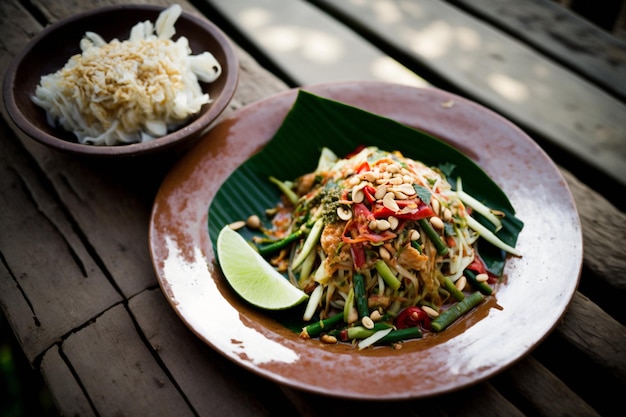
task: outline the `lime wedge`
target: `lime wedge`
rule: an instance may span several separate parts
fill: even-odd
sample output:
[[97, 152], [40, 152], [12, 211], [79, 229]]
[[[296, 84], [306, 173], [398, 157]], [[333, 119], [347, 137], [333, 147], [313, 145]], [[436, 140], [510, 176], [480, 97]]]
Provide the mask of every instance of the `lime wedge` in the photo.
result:
[[220, 265], [224, 276], [236, 293], [249, 303], [260, 308], [271, 310], [282, 310], [296, 306], [308, 298], [307, 294], [293, 285], [281, 274], [270, 265], [240, 234], [226, 225], [221, 230], [217, 239], [217, 251]]

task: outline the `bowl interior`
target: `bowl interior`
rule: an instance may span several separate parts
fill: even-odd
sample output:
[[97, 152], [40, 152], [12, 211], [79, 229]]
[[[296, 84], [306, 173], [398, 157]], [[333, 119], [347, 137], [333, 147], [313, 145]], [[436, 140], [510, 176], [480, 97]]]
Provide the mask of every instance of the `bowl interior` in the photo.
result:
[[194, 134], [202, 133], [197, 131], [207, 127], [197, 120], [211, 121], [220, 114], [232, 97], [237, 81], [237, 65], [232, 48], [222, 32], [210, 22], [184, 12], [175, 23], [175, 33], [173, 41], [183, 35], [188, 39], [193, 55], [207, 51], [213, 54], [222, 67], [222, 74], [213, 83], [200, 83], [203, 89], [213, 101], [204, 105], [200, 113], [185, 126], [169, 135], [144, 144], [135, 144], [119, 146], [96, 146], [79, 144], [73, 134], [61, 128], [52, 128], [47, 121], [45, 111], [33, 103], [31, 99], [42, 75], [55, 72], [64, 66], [70, 57], [81, 52], [79, 45], [86, 31], [96, 32], [107, 42], [113, 39], [125, 40], [129, 38], [131, 29], [135, 24], [148, 20], [155, 22], [163, 7], [144, 5], [124, 6], [122, 5], [102, 8], [76, 15], [50, 26], [37, 35], [14, 61], [14, 65], [10, 68], [5, 81], [5, 102], [11, 116], [19, 127], [32, 137], [50, 146], [87, 153], [119, 153], [140, 151], [140, 148], [151, 149], [155, 147], [157, 142], [172, 142]]

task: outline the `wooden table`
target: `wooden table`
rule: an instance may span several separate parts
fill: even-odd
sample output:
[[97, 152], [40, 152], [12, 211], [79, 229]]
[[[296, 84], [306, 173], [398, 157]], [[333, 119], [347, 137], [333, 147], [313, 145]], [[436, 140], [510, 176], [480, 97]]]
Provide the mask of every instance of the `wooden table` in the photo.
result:
[[[333, 415], [395, 415], [518, 416], [612, 415], [611, 410], [619, 409], [626, 386], [626, 335], [623, 302], [626, 291], [626, 263], [623, 249], [626, 238], [626, 216], [620, 202], [626, 188], [618, 164], [605, 170], [595, 155], [579, 154], [565, 143], [571, 120], [560, 120], [561, 129], [551, 129], [547, 119], [532, 125], [531, 103], [500, 108], [502, 112], [521, 124], [556, 160], [576, 202], [583, 230], [584, 262], [579, 288], [560, 324], [537, 349], [498, 376], [467, 389], [433, 398], [398, 402], [368, 403], [317, 396], [277, 385], [239, 368], [200, 341], [178, 318], [161, 293], [150, 260], [147, 233], [153, 198], [170, 165], [152, 166], [143, 171], [114, 172], [47, 149], [20, 134], [4, 112], [0, 127], [0, 305], [30, 363], [43, 375], [62, 416], [128, 416]], [[196, 8], [186, 1], [180, 3], [186, 11], [208, 14], [237, 42], [241, 69], [239, 88], [223, 118], [242, 106], [294, 86], [300, 65], [275, 54], [238, 21], [226, 2], [197, 1]], [[34, 0], [27, 9], [17, 0], [5, 0], [0, 3], [0, 66], [3, 71], [26, 42], [46, 24], [93, 6], [89, 1]], [[450, 88], [497, 109], [497, 100], [465, 87], [468, 77], [480, 78], [480, 67], [474, 75], [462, 68], [442, 69], [435, 64], [408, 78]], [[589, 76], [575, 83], [579, 91], [594, 91], [587, 100], [616, 104], [617, 114], [623, 117], [624, 96], [607, 90]], [[293, 1], [299, 8], [320, 16], [346, 18], [353, 11], [318, 2]], [[426, 11], [456, 18], [467, 11], [456, 2], [418, 2]], [[623, 153], [626, 139], [618, 128], [608, 132], [609, 144]], [[362, 30], [367, 21], [364, 9], [345, 21]], [[577, 81], [573, 68], [559, 59], [548, 63]], [[380, 42], [374, 53], [397, 55], [398, 46]], [[345, 32], [346, 39], [357, 36], [361, 45], [367, 45], [365, 32]], [[280, 6], [281, 1], [269, 2], [252, 2], [256, 8]], [[486, 32], [500, 38], [499, 29], [491, 25]], [[594, 123], [592, 111], [580, 123]], [[410, 53], [405, 53], [404, 65], [411, 67]], [[283, 20], [298, 15], [277, 13]], [[164, 0], [151, 0], [153, 4], [170, 5]], [[126, 2], [103, 0], [98, 5]]]

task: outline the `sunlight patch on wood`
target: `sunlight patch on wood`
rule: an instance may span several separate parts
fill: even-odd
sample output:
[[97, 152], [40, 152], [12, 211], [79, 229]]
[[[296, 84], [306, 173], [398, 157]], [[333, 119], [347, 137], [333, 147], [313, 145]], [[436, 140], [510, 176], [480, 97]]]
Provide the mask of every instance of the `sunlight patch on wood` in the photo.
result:
[[486, 77], [487, 84], [501, 96], [512, 102], [522, 102], [528, 100], [530, 94], [527, 86], [520, 82], [504, 74], [497, 73], [495, 74], [491, 74]]
[[426, 81], [416, 76], [417, 75], [389, 57], [380, 57], [371, 63], [371, 70], [373, 77], [379, 80], [420, 87], [425, 87], [429, 85]]

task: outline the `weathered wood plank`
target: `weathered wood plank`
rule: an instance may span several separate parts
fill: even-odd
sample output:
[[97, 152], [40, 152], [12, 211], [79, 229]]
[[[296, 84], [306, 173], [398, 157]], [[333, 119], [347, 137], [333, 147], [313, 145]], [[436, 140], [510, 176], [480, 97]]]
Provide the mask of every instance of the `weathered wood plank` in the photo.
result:
[[626, 127], [622, 121], [626, 115], [626, 105], [570, 71], [566, 70], [522, 43], [451, 5], [438, 0], [416, 2], [386, 1], [383, 8], [377, 2], [338, 2], [323, 0], [314, 0], [333, 13], [361, 28], [372, 36], [406, 54], [405, 66], [412, 59], [416, 68], [428, 68], [466, 96], [491, 108], [528, 130], [572, 153], [620, 183], [626, 185]]
[[[177, 387], [156, 361], [139, 335], [127, 309], [121, 304], [110, 309], [87, 326], [69, 336], [61, 345], [61, 349], [99, 416], [154, 416], [159, 415], [168, 416], [193, 417], [195, 414]], [[134, 387], [144, 387], [139, 390]]]
[[[0, 39], [0, 50], [3, 51], [0, 55], [0, 67], [3, 75], [9, 63], [16, 52], [23, 47], [25, 39], [29, 39], [36, 33], [41, 30], [41, 25], [24, 8], [17, 0], [5, 0], [0, 5], [0, 26], [9, 25], [11, 31], [3, 31], [3, 35]], [[4, 112], [4, 105], [1, 110]]]
[[[73, 229], [71, 221], [60, 208], [53, 193], [49, 191], [47, 181], [20, 151], [15, 137], [4, 122], [0, 121], [0, 214], [0, 253], [2, 257], [0, 287], [0, 303], [6, 306], [5, 312], [27, 357], [31, 362], [58, 339], [120, 300], [120, 296], [94, 261], [81, 239]], [[93, 294], [99, 294], [94, 300]]]
[[[128, 1], [120, 0], [100, 0], [96, 1], [82, 0], [74, 0], [61, 2], [52, 0], [32, 0], [31, 2], [37, 9], [49, 22], [53, 22], [74, 14], [78, 11], [83, 11], [105, 6], [117, 4], [128, 4]], [[131, 4], [143, 4], [158, 5], [167, 7], [175, 3], [179, 4], [184, 11], [195, 14], [201, 15], [195, 7], [193, 7], [189, 1], [148, 0], [134, 0]]]
[[234, 96], [229, 105], [229, 107], [220, 118], [220, 120], [231, 115], [231, 112], [236, 110], [260, 99], [269, 97], [277, 93], [287, 90], [288, 88], [287, 84], [279, 79], [271, 73], [263, 68], [245, 51], [235, 45], [240, 65], [239, 84]]
[[[24, 8], [17, 0], [5, 0], [0, 3], [0, 26], [10, 30], [2, 30], [3, 35], [0, 39], [0, 68], [3, 78], [7, 68], [15, 55], [21, 50], [29, 39], [36, 33], [40, 31], [42, 27]], [[0, 110], [7, 120], [8, 119], [4, 103]]]
[[[288, 400], [272, 385], [264, 384], [260, 377], [253, 375], [225, 359], [205, 345], [199, 338], [183, 325], [158, 289], [141, 293], [130, 300], [129, 307], [143, 333], [177, 384], [185, 393], [189, 402], [198, 416], [231, 416], [233, 412], [233, 404], [238, 404], [237, 416], [257, 416], [272, 415], [266, 404], [283, 404], [284, 411], [288, 414]], [[206, 317], [211, 320], [216, 318]]]
[[390, 81], [412, 85], [427, 85], [424, 80], [373, 46], [363, 41], [361, 37], [345, 26], [305, 2], [286, 0], [264, 0], [252, 2], [244, 0], [204, 0], [208, 4], [214, 8], [242, 33], [250, 43], [267, 54], [269, 60], [275, 62], [282, 71], [297, 85], [313, 84], [331, 81], [351, 81], [356, 79]]
[[567, 170], [561, 168], [561, 173], [567, 181], [578, 211], [583, 233], [584, 253], [584, 262], [587, 267], [594, 271], [598, 277], [617, 289], [626, 290], [626, 258], [622, 254], [621, 245], [615, 243], [626, 241], [626, 214], [615, 207], [603, 197], [593, 190], [587, 187]]
[[[520, 410], [489, 383], [485, 382], [459, 391], [426, 399], [388, 402], [371, 402], [356, 400], [347, 400], [329, 397], [323, 397], [286, 388], [284, 390], [295, 405], [302, 416], [316, 416], [320, 415], [341, 417], [347, 415], [370, 416], [405, 415], [416, 416], [496, 417], [498, 416], [517, 417], [525, 416]], [[371, 383], [384, 383], [376, 380]], [[428, 376], [415, 375], [419, 378]], [[486, 408], [485, 404], [490, 404]]]
[[623, 0], [606, 0], [601, 3], [601, 8], [598, 3], [597, 3], [592, 0], [567, 0], [562, 4], [566, 5], [575, 12], [602, 28], [608, 31], [613, 31], [618, 23], [620, 16], [625, 12]]
[[[464, 417], [496, 417], [506, 415], [506, 416], [515, 417], [524, 415], [515, 405], [510, 402], [497, 390], [490, 383], [486, 382], [468, 388], [456, 393], [445, 395], [441, 398], [436, 398], [429, 400], [433, 405], [442, 410], [442, 415]], [[489, 404], [489, 407], [484, 407], [484, 404]]]
[[581, 293], [577, 292], [573, 298], [561, 324], [557, 327], [557, 331], [573, 345], [582, 351], [594, 362], [604, 368], [626, 385], [626, 327], [613, 319]]
[[511, 33], [517, 38], [524, 41], [582, 75], [612, 94], [616, 95], [622, 100], [626, 99], [626, 43], [554, 1], [542, 0], [527, 0], [523, 2], [511, 0], [447, 0], [451, 3], [456, 4]]
[[55, 345], [46, 352], [43, 357], [40, 368], [48, 387], [54, 398], [57, 408], [62, 411], [64, 415], [68, 416], [95, 417], [96, 415], [88, 399], [72, 373], [72, 371], [65, 362], [60, 353], [58, 346]]
[[531, 356], [529, 356], [495, 378], [497, 387], [504, 386], [504, 391], [513, 392], [525, 400], [525, 412], [535, 416], [556, 417], [563, 416], [584, 415], [590, 417], [601, 415], [568, 387], [557, 377]]

